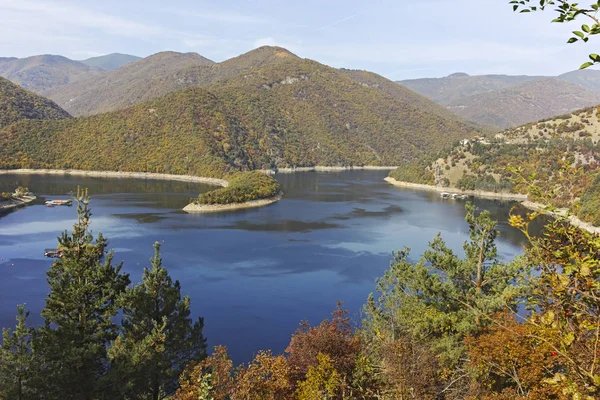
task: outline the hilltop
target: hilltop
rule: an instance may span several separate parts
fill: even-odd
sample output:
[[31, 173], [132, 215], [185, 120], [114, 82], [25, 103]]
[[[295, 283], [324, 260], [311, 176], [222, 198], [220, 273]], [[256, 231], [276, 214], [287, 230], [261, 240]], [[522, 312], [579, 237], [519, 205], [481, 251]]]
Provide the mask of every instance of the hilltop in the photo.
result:
[[[188, 87], [174, 75], [181, 70], [196, 65], [206, 65], [214, 63], [196, 53], [179, 53], [170, 51], [158, 53], [109, 72], [105, 72], [100, 76], [84, 80], [50, 90], [46, 94], [74, 116], [94, 114], [121, 109]], [[166, 84], [174, 90], [162, 90]]]
[[492, 75], [470, 76], [464, 73], [454, 74], [444, 78], [431, 78], [400, 81], [400, 84], [425, 96], [446, 107], [467, 120], [482, 126], [490, 126], [498, 128], [509, 128], [555, 115], [573, 111], [580, 108], [600, 103], [600, 71], [588, 70], [584, 71], [575, 71], [555, 77], [531, 76]]
[[123, 66], [142, 59], [143, 58], [127, 54], [115, 53], [105, 55], [96, 57], [89, 58], [81, 61], [84, 64], [93, 67], [101, 69], [105, 71], [111, 71], [119, 68]]
[[0, 129], [15, 122], [25, 119], [53, 120], [66, 119], [71, 116], [50, 100], [22, 88], [6, 79], [0, 77]]
[[[525, 125], [499, 133], [493, 139], [477, 138], [466, 138], [436, 160], [423, 159], [404, 169], [394, 171], [389, 175], [398, 180], [429, 184], [460, 189], [518, 193], [527, 194], [530, 200], [547, 203], [557, 207], [570, 209], [584, 221], [600, 226], [600, 107], [591, 107], [556, 117]], [[522, 178], [526, 178], [531, 181], [527, 184]], [[424, 171], [420, 175], [415, 171]]]
[[10, 80], [29, 90], [35, 91], [36, 93], [43, 94], [52, 88], [64, 85], [81, 80], [88, 77], [101, 75], [104, 72], [98, 68], [91, 67], [80, 62], [72, 60], [62, 56], [54, 55], [40, 55], [21, 59], [15, 58], [0, 58], [0, 76]]
[[[111, 72], [102, 77], [87, 80], [59, 88], [49, 93], [50, 97], [74, 115], [88, 115], [117, 110], [176, 91], [191, 87], [208, 87], [229, 79], [242, 77], [271, 66], [284, 65], [306, 62], [301, 58], [281, 47], [264, 46], [219, 63], [208, 62], [208, 60], [193, 60], [188, 64], [181, 62], [181, 57], [177, 56], [164, 60], [157, 55], [149, 57]], [[379, 91], [396, 100], [421, 110], [452, 120], [462, 120], [456, 115], [431, 101], [378, 75], [363, 71], [335, 70], [322, 64], [314, 63], [322, 69], [326, 69], [338, 78], [347, 77], [362, 85]], [[285, 80], [287, 72], [283, 68], [274, 80]], [[335, 90], [335, 86], [329, 85], [328, 91]], [[244, 84], [242, 79], [238, 79], [239, 84]], [[277, 72], [268, 72], [273, 75]]]

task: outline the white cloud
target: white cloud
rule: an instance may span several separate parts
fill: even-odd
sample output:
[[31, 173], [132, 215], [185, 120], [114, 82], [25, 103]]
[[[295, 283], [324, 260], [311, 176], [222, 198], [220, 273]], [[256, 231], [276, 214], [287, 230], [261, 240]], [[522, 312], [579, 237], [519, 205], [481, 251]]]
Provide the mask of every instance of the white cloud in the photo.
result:
[[57, 30], [61, 28], [77, 26], [84, 28], [93, 28], [100, 29], [107, 33], [112, 34], [137, 38], [147, 36], [154, 36], [164, 34], [165, 30], [160, 27], [148, 25], [124, 18], [71, 5], [49, 1], [40, 2], [31, 0], [0, 0], [0, 12], [5, 13], [12, 13], [19, 14], [26, 19], [29, 25], [35, 27], [34, 22], [40, 23], [39, 27], [51, 27]]
[[219, 12], [203, 11], [201, 12], [177, 9], [168, 9], [167, 11], [175, 15], [187, 17], [197, 18], [205, 20], [236, 24], [262, 24], [266, 22], [266, 20], [260, 17], [238, 13], [232, 12]]

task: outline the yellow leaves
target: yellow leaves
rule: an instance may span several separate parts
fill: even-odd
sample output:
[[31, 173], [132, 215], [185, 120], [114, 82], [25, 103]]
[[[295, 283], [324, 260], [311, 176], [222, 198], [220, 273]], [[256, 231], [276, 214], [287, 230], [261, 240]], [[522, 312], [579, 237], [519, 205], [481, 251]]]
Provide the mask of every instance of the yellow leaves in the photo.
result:
[[509, 224], [513, 227], [518, 228], [516, 229], [522, 230], [526, 227], [526, 223], [522, 216], [520, 215], [513, 215], [515, 214], [509, 216]]

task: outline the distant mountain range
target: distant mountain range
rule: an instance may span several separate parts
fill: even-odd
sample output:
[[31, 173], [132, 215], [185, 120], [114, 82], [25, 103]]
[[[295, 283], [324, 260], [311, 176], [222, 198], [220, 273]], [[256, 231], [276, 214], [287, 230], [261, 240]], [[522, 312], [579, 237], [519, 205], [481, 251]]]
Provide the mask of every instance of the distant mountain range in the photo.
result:
[[25, 88], [41, 94], [54, 87], [63, 85], [93, 76], [97, 76], [103, 73], [101, 69], [89, 66], [77, 61], [71, 60], [65, 57], [56, 55], [40, 55], [20, 59], [16, 58], [0, 58], [0, 75]]
[[421, 94], [450, 109], [467, 120], [482, 126], [491, 126], [499, 128], [507, 128], [565, 113], [584, 107], [600, 103], [600, 70], [580, 70], [564, 74], [557, 77], [493, 75], [472, 76], [462, 73], [453, 74], [444, 78], [430, 78], [400, 81], [398, 82], [404, 86]]
[[101, 69], [105, 71], [111, 71], [133, 62], [140, 60], [142, 58], [135, 56], [126, 54], [116, 53], [111, 54], [89, 58], [80, 62], [91, 67], [97, 68]]
[[420, 156], [437, 152], [459, 139], [480, 134], [481, 130], [465, 122], [445, 108], [393, 82], [373, 73], [332, 68], [311, 60], [301, 58], [280, 47], [263, 47], [220, 63], [215, 63], [195, 53], [163, 52], [116, 69], [50, 89], [46, 92], [74, 115], [86, 115], [66, 121], [18, 121], [0, 131], [0, 168], [72, 168], [98, 170], [140, 171], [221, 176], [233, 171], [268, 168], [309, 166], [400, 165]]

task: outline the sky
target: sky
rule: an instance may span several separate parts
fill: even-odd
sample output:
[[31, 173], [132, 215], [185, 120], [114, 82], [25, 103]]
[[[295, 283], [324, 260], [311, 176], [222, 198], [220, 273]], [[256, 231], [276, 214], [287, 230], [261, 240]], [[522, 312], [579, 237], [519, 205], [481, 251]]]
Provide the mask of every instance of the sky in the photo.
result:
[[555, 17], [552, 11], [524, 14], [513, 13], [507, 0], [220, 0], [207, 1], [202, 0], [0, 0], [0, 57], [24, 57], [40, 54], [59, 54], [76, 60], [116, 52], [131, 54], [143, 57], [162, 51], [196, 52], [217, 62], [233, 57], [263, 45], [274, 45], [284, 47], [301, 57], [310, 58], [331, 66], [373, 71], [393, 80], [446, 76], [455, 72], [465, 72], [472, 75], [493, 74], [556, 75], [573, 70], [586, 61], [589, 53], [599, 52], [600, 40], [567, 45], [566, 41], [576, 26], [549, 22]]

